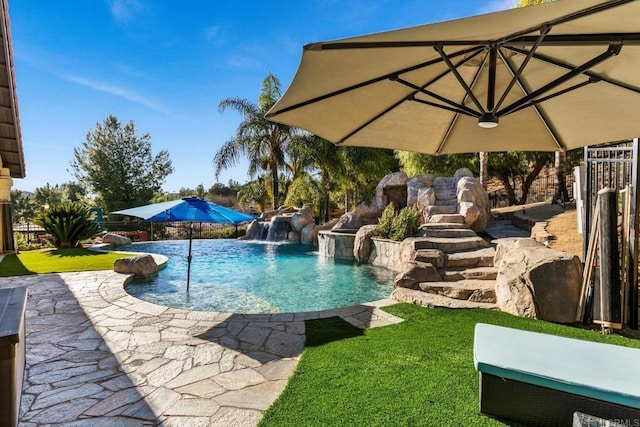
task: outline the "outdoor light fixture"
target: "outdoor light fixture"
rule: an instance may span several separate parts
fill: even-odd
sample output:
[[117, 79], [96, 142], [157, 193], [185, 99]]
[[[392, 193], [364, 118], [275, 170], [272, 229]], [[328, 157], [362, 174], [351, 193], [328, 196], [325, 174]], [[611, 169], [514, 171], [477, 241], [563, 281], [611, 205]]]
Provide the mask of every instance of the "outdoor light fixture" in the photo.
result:
[[494, 128], [498, 126], [498, 117], [492, 114], [484, 114], [479, 118], [478, 122], [478, 126], [479, 126], [486, 129]]

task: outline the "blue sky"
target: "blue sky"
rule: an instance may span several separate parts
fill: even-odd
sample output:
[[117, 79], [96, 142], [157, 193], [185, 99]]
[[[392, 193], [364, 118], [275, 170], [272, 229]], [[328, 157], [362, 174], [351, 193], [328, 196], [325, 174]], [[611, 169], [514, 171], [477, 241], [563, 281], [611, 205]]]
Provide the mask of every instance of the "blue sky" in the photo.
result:
[[[176, 191], [183, 187], [195, 188], [199, 183], [208, 188], [216, 182], [211, 161], [218, 148], [233, 135], [240, 118], [235, 112], [218, 113], [217, 104], [225, 98], [238, 97], [257, 102], [262, 79], [271, 71], [281, 80], [284, 91], [296, 72], [304, 44], [458, 18], [512, 7], [513, 0], [461, 0], [457, 1], [371, 0], [212, 1], [206, 0], [62, 0], [57, 2], [37, 0], [8, 0], [27, 177], [15, 180], [14, 188], [29, 191], [46, 184], [59, 184], [73, 180], [69, 171], [74, 147], [80, 147], [88, 131], [110, 114], [116, 115], [121, 122], [134, 121], [139, 132], [151, 133], [153, 151], [168, 150], [175, 169], [163, 185], [164, 191]], [[245, 161], [221, 174], [219, 181], [226, 184], [230, 178], [244, 184], [248, 179]]]

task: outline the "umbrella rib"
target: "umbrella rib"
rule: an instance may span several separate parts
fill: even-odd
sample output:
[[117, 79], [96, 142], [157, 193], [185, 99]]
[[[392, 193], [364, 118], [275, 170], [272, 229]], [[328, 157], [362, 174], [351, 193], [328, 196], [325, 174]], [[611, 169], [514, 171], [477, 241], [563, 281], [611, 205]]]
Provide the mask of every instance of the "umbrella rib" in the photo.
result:
[[[560, 150], [566, 150], [566, 144], [562, 140], [556, 130], [551, 124], [546, 116], [542, 110], [536, 105], [531, 105], [532, 108], [540, 118], [544, 126], [546, 127], [554, 141]], [[515, 71], [513, 66], [509, 60], [503, 56], [501, 52], [500, 53], [504, 63], [511, 74], [515, 76]], [[527, 88], [524, 82], [519, 78], [517, 80], [519, 86], [524, 93], [528, 95], [530, 92]]]
[[[339, 95], [389, 79], [395, 76], [437, 64], [443, 61], [441, 58], [436, 58], [416, 65], [399, 70], [352, 85], [345, 88], [334, 91], [281, 109], [277, 111], [268, 112], [265, 117], [268, 118], [316, 103]], [[475, 46], [470, 48], [462, 50], [451, 55], [452, 58], [476, 51], [479, 47]]]
[[535, 52], [540, 44], [548, 34], [552, 27], [548, 25], [541, 27], [540, 34], [523, 61], [499, 100], [494, 109], [499, 109], [502, 104], [510, 92], [516, 82], [517, 81]]
[[404, 102], [408, 100], [406, 97], [396, 102], [359, 126], [355, 129], [343, 137], [337, 144], [338, 145], [345, 144], [346, 140], [350, 138], [354, 135], [361, 131], [361, 130], [377, 120]]
[[[439, 106], [444, 109], [461, 113], [470, 116], [478, 118], [481, 114], [472, 109], [435, 93], [424, 88], [433, 83], [434, 82], [430, 82], [422, 87], [412, 84], [412, 83], [398, 77], [397, 81], [413, 89], [417, 92], [430, 96], [434, 98], [450, 105], [454, 108], [453, 109], [439, 104], [434, 103], [430, 103], [427, 101], [423, 102], [429, 104], [426, 105]], [[422, 102], [421, 100], [417, 99], [410, 99], [417, 101]], [[446, 70], [449, 72], [451, 70]]]
[[[604, 75], [592, 71], [586, 70], [583, 74], [622, 88], [638, 93], [640, 93], [640, 87], [635, 86], [616, 80]], [[574, 68], [573, 66], [551, 57], [536, 52], [533, 56], [536, 59], [546, 62], [550, 64], [570, 70]], [[514, 47], [506, 47], [510, 50], [522, 54], [528, 54], [527, 50]]]
[[441, 109], [472, 117], [478, 118], [478, 115], [474, 112], [473, 116], [467, 112], [461, 109], [458, 109], [426, 100], [424, 100], [418, 99], [414, 97], [409, 99], [408, 100], [420, 103], [426, 105], [435, 107]]
[[[446, 132], [440, 142], [435, 152], [436, 154], [440, 154], [440, 153], [449, 137], [449, 136], [452, 131], [455, 124], [459, 117], [459, 115], [454, 115], [448, 127]], [[478, 80], [482, 71], [484, 68], [488, 57], [485, 55], [484, 59], [478, 68], [475, 74], [471, 83], [471, 87], [474, 87]], [[463, 106], [466, 99], [466, 95], [462, 101]]]
[[471, 89], [467, 84], [459, 73], [456, 68], [451, 61], [444, 51], [442, 44], [435, 44], [434, 49], [438, 52], [445, 63], [449, 68], [460, 84], [466, 92], [469, 97], [476, 106], [481, 113], [481, 114], [485, 114], [486, 112], [483, 107], [480, 103]]
[[[611, 1], [593, 6], [549, 21], [546, 24], [550, 26], [554, 26], [560, 24], [562, 24], [613, 8], [637, 0], [611, 0]], [[528, 29], [522, 30], [500, 39], [496, 41], [498, 44], [502, 45], [507, 42], [516, 42], [520, 38], [537, 30], [539, 28], [530, 28]]]
[[526, 108], [539, 104], [548, 100], [564, 94], [575, 90], [583, 87], [592, 83], [595, 83], [599, 81], [597, 78], [590, 78], [585, 81], [559, 91], [552, 94], [536, 100], [532, 100], [528, 103], [521, 106], [507, 113], [503, 117], [514, 113]]
[[[474, 117], [479, 117], [480, 113], [464, 105], [451, 100], [426, 89], [428, 87], [435, 83], [450, 73], [452, 69], [448, 68], [447, 69], [420, 87], [397, 76], [395, 80], [415, 90], [414, 92], [409, 99], [414, 101], [423, 102], [424, 104], [445, 109], [451, 111], [457, 112]], [[414, 98], [417, 92], [430, 96], [450, 105], [455, 108], [453, 109], [439, 104], [421, 100]], [[463, 65], [483, 52], [484, 48], [477, 48], [475, 52], [455, 64], [455, 69], [462, 65]]]
[[[348, 139], [398, 106], [407, 100], [416, 102], [442, 109], [475, 117], [479, 117], [479, 113], [463, 105], [457, 103], [425, 89], [452, 71], [448, 69], [421, 86], [416, 85], [401, 78], [397, 75], [391, 77], [391, 81], [396, 81], [415, 90], [413, 93], [393, 104], [358, 127], [341, 139], [338, 145], [342, 144]], [[424, 100], [416, 99], [415, 95], [419, 92], [435, 98], [453, 106], [454, 108]], [[456, 67], [462, 65], [472, 59], [480, 53], [483, 49], [477, 49], [474, 53], [457, 63]]]
[[618, 54], [622, 46], [622, 45], [618, 43], [616, 44], [611, 44], [607, 50], [607, 51], [601, 54], [579, 66], [574, 68], [567, 73], [561, 76], [506, 107], [496, 113], [499, 117], [504, 115], [516, 108], [526, 103], [542, 94], [551, 90], [563, 83], [580, 74], [592, 67]]
[[[454, 46], [488, 47], [492, 45], [502, 46], [535, 45], [539, 39], [539, 35], [529, 35], [530, 33], [539, 31], [543, 28], [558, 24], [554, 23], [546, 23], [540, 27], [531, 28], [513, 35], [494, 40], [435, 40], [371, 42], [330, 42], [322, 46], [320, 50], [342, 50], [365, 49], [389, 49], [413, 47], [434, 47], [438, 45], [447, 46]], [[602, 33], [600, 34], [570, 34], [548, 35], [540, 45], [545, 46], [584, 46], [609, 44], [612, 38], [621, 37], [633, 44], [638, 44], [640, 38], [637, 33]]]

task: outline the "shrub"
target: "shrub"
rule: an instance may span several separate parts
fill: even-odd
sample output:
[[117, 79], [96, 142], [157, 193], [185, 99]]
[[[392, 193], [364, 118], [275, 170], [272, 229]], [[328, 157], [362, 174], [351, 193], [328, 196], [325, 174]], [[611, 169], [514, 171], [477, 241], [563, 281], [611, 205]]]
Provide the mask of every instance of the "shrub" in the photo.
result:
[[379, 219], [378, 225], [375, 228], [372, 233], [373, 236], [386, 239], [390, 238], [391, 231], [393, 220], [396, 215], [396, 213], [394, 205], [391, 202], [383, 211]]
[[374, 229], [373, 234], [376, 237], [394, 240], [401, 241], [409, 237], [413, 237], [417, 235], [419, 228], [421, 217], [419, 210], [415, 207], [405, 207], [397, 213], [393, 204], [389, 204], [383, 212], [379, 220], [378, 226]]
[[15, 233], [16, 240], [16, 244], [19, 251], [27, 251], [37, 249], [41, 249], [42, 245], [38, 242], [39, 243], [33, 243], [28, 241], [27, 236], [21, 233]]
[[231, 226], [223, 227], [203, 232], [201, 237], [205, 239], [229, 239], [239, 237], [245, 235], [247, 226], [243, 225], [238, 227], [237, 236], [236, 233], [235, 226]]
[[92, 238], [99, 234], [99, 225], [96, 221], [92, 220], [89, 209], [76, 202], [53, 205], [42, 212], [37, 216], [34, 222], [43, 227], [45, 231], [53, 237], [46, 240], [57, 248], [65, 248], [76, 247], [80, 241]]
[[419, 210], [415, 207], [405, 207], [392, 220], [391, 232], [389, 238], [397, 241], [401, 241], [409, 237], [413, 237], [417, 235], [419, 229], [421, 216]]

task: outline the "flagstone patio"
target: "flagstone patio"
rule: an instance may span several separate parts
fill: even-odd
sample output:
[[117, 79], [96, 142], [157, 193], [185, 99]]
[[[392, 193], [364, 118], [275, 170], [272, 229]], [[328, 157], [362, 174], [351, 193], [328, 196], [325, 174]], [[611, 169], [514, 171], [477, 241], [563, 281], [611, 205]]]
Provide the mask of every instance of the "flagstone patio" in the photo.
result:
[[125, 293], [123, 286], [128, 276], [107, 271], [0, 278], [0, 287], [27, 286], [29, 291], [26, 319], [26, 367], [20, 416], [20, 427], [59, 426], [241, 426], [255, 425], [265, 411], [282, 391], [296, 366], [304, 344], [304, 320], [338, 315], [360, 328], [381, 326], [402, 321], [378, 309], [395, 302], [387, 299], [373, 303], [320, 312], [249, 315], [186, 311], [155, 305], [137, 299]]

